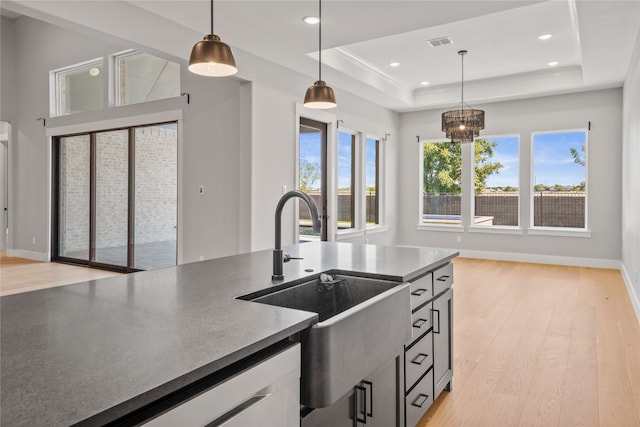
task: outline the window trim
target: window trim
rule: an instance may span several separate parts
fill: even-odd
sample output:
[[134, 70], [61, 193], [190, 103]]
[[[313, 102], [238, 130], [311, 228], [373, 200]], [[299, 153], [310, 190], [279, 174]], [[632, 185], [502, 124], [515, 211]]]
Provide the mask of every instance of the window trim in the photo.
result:
[[[61, 89], [59, 76], [64, 73], [68, 73], [74, 71], [81, 71], [90, 69], [96, 66], [102, 66], [102, 72], [104, 73], [106, 68], [105, 65], [104, 57], [99, 57], [74, 64], [49, 71], [49, 107], [50, 117], [60, 117], [73, 114], [74, 113], [62, 114], [62, 106]], [[103, 105], [105, 100], [104, 83], [103, 85]], [[106, 80], [110, 79], [107, 72]], [[103, 84], [105, 79], [103, 74]]]
[[[529, 183], [530, 201], [529, 224], [527, 228], [527, 234], [532, 235], [563, 236], [564, 237], [590, 237], [591, 233], [588, 213], [589, 209], [589, 191], [590, 187], [588, 182], [589, 162], [589, 130], [586, 128], [572, 128], [567, 129], [540, 131], [535, 131], [531, 132], [530, 141], [530, 172]], [[585, 136], [585, 169], [584, 173], [585, 185], [585, 200], [584, 227], [580, 228], [559, 227], [537, 226], [534, 225], [535, 218], [534, 201], [535, 192], [534, 190], [535, 182], [534, 178], [535, 174], [534, 165], [535, 160], [534, 155], [534, 140], [536, 135], [570, 133], [573, 132], [584, 132]]]
[[[336, 200], [335, 205], [336, 218], [335, 223], [335, 231], [337, 239], [341, 238], [358, 237], [362, 232], [362, 228], [359, 219], [362, 208], [359, 204], [359, 164], [358, 160], [360, 155], [360, 143], [361, 133], [348, 128], [340, 127], [336, 129], [336, 133], [335, 166], [335, 196]], [[339, 134], [342, 133], [352, 135], [352, 157], [351, 161], [352, 189], [352, 211], [353, 215], [352, 222], [352, 227], [347, 229], [338, 229], [338, 207], [339, 165]]]
[[[383, 145], [384, 140], [375, 134], [366, 133], [362, 135], [362, 142], [361, 162], [362, 166], [361, 177], [362, 181], [361, 185], [362, 193], [362, 212], [361, 216], [364, 228], [369, 234], [386, 231], [388, 228], [385, 221], [384, 202], [384, 153], [385, 149]], [[367, 191], [366, 176], [367, 170], [366, 166], [367, 156], [366, 147], [369, 139], [376, 141], [376, 203], [377, 223], [373, 224], [367, 224], [366, 219], [366, 197]]]
[[[134, 49], [128, 49], [109, 55], [108, 63], [109, 69], [108, 106], [111, 107], [121, 107], [131, 105], [142, 104], [154, 101], [147, 101], [131, 103], [127, 104], [128, 103], [121, 103], [119, 90], [121, 82], [120, 69], [118, 64], [119, 60], [139, 54], [144, 54], [177, 64], [181, 69], [182, 65], [178, 62], [147, 52]], [[179, 97], [181, 95], [176, 95], [178, 96], [156, 99], [155, 101]], [[182, 86], [182, 79], [180, 75], [179, 88], [179, 93], [181, 92]]]

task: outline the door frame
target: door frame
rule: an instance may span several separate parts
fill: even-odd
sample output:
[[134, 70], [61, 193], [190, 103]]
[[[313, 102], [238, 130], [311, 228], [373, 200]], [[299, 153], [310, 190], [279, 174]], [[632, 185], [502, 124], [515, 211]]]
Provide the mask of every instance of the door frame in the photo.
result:
[[[327, 223], [326, 237], [327, 241], [336, 241], [337, 215], [337, 209], [336, 204], [337, 194], [336, 187], [337, 171], [335, 159], [337, 155], [337, 132], [336, 115], [326, 111], [307, 108], [297, 102], [295, 110], [295, 123], [294, 154], [295, 158], [294, 165], [294, 188], [299, 190], [299, 184], [300, 152], [299, 148], [300, 132], [300, 119], [305, 118], [326, 124], [327, 129], [326, 136], [327, 140], [326, 149], [326, 211], [328, 216]], [[294, 216], [295, 220], [293, 225], [294, 239], [295, 243], [299, 241], [299, 233], [297, 219], [299, 216], [299, 206], [296, 202], [294, 209]]]
[[[46, 261], [51, 261], [53, 256], [57, 251], [57, 242], [54, 236], [54, 229], [57, 219], [58, 212], [54, 199], [56, 187], [54, 165], [55, 160], [54, 139], [58, 137], [81, 134], [89, 134], [93, 132], [97, 132], [136, 127], [144, 127], [149, 125], [172, 122], [177, 122], [177, 188], [177, 211], [176, 254], [176, 265], [182, 264], [184, 254], [183, 243], [183, 224], [184, 212], [182, 192], [182, 188], [184, 169], [183, 160], [183, 140], [184, 128], [182, 116], [182, 110], [170, 110], [134, 116], [129, 116], [100, 121], [79, 123], [47, 128], [46, 133], [48, 141], [48, 186], [49, 190], [48, 199], [49, 220], [47, 226], [47, 235], [49, 244]], [[95, 266], [102, 269], [102, 266]]]

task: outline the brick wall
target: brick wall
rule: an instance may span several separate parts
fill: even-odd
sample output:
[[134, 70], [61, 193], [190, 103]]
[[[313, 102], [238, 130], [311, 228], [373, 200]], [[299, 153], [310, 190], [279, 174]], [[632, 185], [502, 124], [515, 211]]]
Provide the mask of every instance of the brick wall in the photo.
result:
[[[175, 130], [158, 127], [136, 128], [135, 174], [135, 240], [137, 244], [175, 240], [177, 219], [177, 134]], [[128, 131], [99, 132], [96, 142], [96, 247], [101, 248], [127, 245], [128, 165]], [[89, 136], [63, 138], [60, 163], [60, 201], [62, 214], [60, 219], [61, 239], [60, 254], [88, 249], [89, 235]]]

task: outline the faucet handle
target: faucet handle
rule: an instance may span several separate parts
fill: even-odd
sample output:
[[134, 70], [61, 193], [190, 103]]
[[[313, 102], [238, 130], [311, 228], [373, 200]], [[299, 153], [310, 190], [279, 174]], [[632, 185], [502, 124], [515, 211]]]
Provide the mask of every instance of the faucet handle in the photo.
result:
[[288, 262], [293, 259], [297, 260], [301, 260], [305, 258], [300, 257], [293, 257], [289, 254], [284, 254], [283, 258], [283, 262]]

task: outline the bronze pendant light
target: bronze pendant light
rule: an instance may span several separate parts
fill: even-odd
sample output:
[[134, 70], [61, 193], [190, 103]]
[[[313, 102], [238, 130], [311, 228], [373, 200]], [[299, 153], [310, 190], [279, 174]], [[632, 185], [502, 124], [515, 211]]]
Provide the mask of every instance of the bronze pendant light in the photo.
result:
[[192, 72], [199, 75], [214, 77], [222, 77], [232, 75], [238, 72], [232, 51], [228, 45], [221, 41], [220, 37], [214, 34], [213, 21], [213, 0], [210, 1], [211, 24], [211, 33], [205, 36], [203, 40], [196, 43], [193, 48], [191, 54], [188, 69]]
[[462, 66], [461, 101], [460, 105], [449, 111], [442, 113], [442, 131], [446, 133], [446, 137], [451, 139], [452, 142], [457, 141], [465, 143], [473, 142], [475, 137], [479, 136], [479, 131], [484, 129], [484, 123], [485, 113], [483, 110], [473, 109], [464, 103], [464, 57], [467, 53], [466, 49], [457, 52], [461, 56], [462, 62]]
[[305, 95], [304, 104], [305, 107], [317, 109], [324, 109], [333, 108], [337, 106], [335, 95], [333, 89], [324, 82], [321, 77], [322, 59], [321, 31], [322, 23], [322, 11], [321, 0], [319, 0], [319, 52], [319, 59], [318, 64], [319, 68], [318, 72], [319, 78], [313, 85], [308, 88]]

